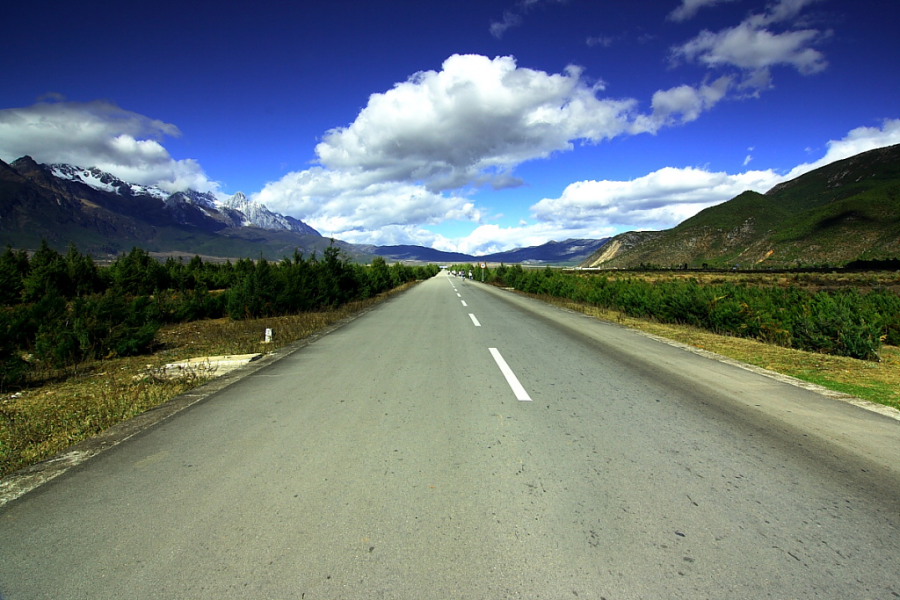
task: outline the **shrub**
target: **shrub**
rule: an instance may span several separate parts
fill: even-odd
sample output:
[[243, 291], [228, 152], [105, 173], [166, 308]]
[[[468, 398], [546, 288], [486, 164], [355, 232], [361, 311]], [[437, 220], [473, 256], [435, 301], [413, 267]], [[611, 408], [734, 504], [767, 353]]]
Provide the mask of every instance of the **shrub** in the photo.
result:
[[636, 278], [610, 280], [606, 277], [586, 277], [549, 270], [526, 270], [517, 266], [497, 268], [491, 276], [493, 281], [526, 292], [557, 296], [623, 312], [629, 316], [696, 326], [720, 333], [753, 338], [783, 346], [876, 361], [883, 340], [893, 344], [900, 343], [900, 297], [886, 290], [863, 295], [855, 290], [836, 292], [821, 291], [814, 294], [794, 287], [783, 288], [729, 284], [702, 285], [694, 279], [652, 283]]

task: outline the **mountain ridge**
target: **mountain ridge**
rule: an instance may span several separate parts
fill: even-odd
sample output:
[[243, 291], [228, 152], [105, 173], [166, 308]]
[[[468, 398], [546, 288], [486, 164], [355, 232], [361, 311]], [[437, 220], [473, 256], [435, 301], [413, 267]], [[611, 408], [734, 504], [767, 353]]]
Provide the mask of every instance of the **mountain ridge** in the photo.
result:
[[839, 266], [856, 261], [878, 261], [900, 257], [900, 144], [868, 151], [823, 166], [775, 186], [764, 194], [747, 191], [725, 202], [706, 209], [670, 229], [657, 232], [628, 232], [612, 238], [607, 246], [584, 261], [580, 266], [594, 268], [634, 268], [642, 266], [672, 267], [761, 268], [793, 268], [801, 266], [826, 265]]
[[451, 263], [473, 263], [477, 262], [546, 265], [575, 265], [607, 243], [609, 238], [593, 239], [577, 239], [574, 238], [562, 241], [551, 241], [540, 245], [480, 255], [472, 255], [464, 253], [444, 251], [412, 245], [384, 246], [366, 246], [365, 250], [388, 259], [397, 260]]
[[[27, 155], [8, 164], [0, 160], [0, 237], [4, 243], [23, 248], [37, 248], [43, 239], [60, 250], [72, 242], [84, 252], [99, 255], [117, 254], [136, 246], [152, 251], [182, 251], [229, 257], [264, 257], [276, 259], [292, 255], [295, 249], [308, 253], [322, 251], [332, 242], [301, 221], [272, 213], [263, 205], [255, 205], [243, 196], [238, 203], [249, 215], [218, 201], [212, 194], [188, 190], [167, 194], [158, 188], [131, 184], [95, 168], [86, 169], [65, 164], [41, 165]], [[360, 253], [350, 243], [334, 242], [353, 257]]]
[[420, 246], [376, 246], [356, 245], [324, 238], [314, 228], [295, 218], [277, 213], [239, 192], [224, 200], [211, 193], [188, 189], [169, 193], [157, 187], [129, 183], [95, 167], [85, 168], [61, 163], [42, 165], [25, 155], [8, 165], [0, 159], [0, 242], [22, 248], [37, 248], [43, 239], [60, 251], [73, 242], [83, 252], [98, 255], [114, 255], [138, 246], [150, 252], [193, 254], [224, 258], [263, 257], [277, 260], [293, 254], [295, 250], [305, 253], [321, 252], [333, 242], [353, 259], [367, 261], [377, 255], [393, 261], [426, 262], [520, 262], [528, 264], [578, 264], [607, 240], [567, 240], [481, 256], [445, 252]]

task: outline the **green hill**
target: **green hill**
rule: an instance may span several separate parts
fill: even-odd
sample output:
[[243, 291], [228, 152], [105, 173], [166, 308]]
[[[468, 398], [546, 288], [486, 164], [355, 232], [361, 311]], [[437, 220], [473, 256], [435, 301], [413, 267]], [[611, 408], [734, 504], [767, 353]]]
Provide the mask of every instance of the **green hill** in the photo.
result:
[[900, 257], [900, 144], [863, 153], [825, 166], [777, 186], [765, 194], [748, 191], [724, 203], [704, 210], [674, 228], [643, 237], [640, 243], [623, 244], [618, 252], [597, 252], [581, 266], [608, 268], [631, 268], [643, 265], [662, 266], [759, 267], [838, 266], [857, 260], [884, 260]]

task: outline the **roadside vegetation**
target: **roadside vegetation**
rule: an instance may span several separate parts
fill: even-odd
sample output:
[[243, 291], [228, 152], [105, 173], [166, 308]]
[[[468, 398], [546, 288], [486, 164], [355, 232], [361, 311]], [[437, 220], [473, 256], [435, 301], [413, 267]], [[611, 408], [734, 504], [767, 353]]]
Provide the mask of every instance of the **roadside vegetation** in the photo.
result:
[[[378, 257], [369, 265], [352, 264], [333, 246], [320, 257], [298, 255], [278, 262], [242, 260], [217, 264], [195, 258], [187, 263], [173, 259], [161, 263], [139, 248], [102, 267], [72, 247], [64, 256], [44, 245], [32, 256], [9, 249], [0, 256], [0, 476], [49, 457], [68, 446], [160, 404], [205, 381], [195, 375], [168, 381], [146, 375], [158, 366], [196, 356], [264, 352], [309, 336], [371, 305], [391, 293], [437, 273], [439, 268], [390, 265]], [[264, 330], [275, 330], [274, 343], [264, 344]]]
[[[160, 404], [206, 381], [197, 375], [169, 380], [146, 375], [164, 364], [198, 356], [264, 352], [314, 334], [439, 271], [437, 267], [390, 266], [377, 257], [370, 266], [351, 263], [333, 246], [320, 257], [296, 255], [278, 262], [242, 260], [218, 264], [195, 259], [158, 261], [138, 248], [103, 267], [71, 247], [65, 256], [43, 245], [33, 256], [9, 249], [0, 256], [0, 477], [50, 457], [69, 446]], [[514, 289], [563, 306], [900, 409], [900, 278], [896, 272], [838, 273], [770, 273], [610, 271], [599, 274], [506, 266], [481, 270], [480, 265], [457, 265], [457, 270], [473, 273], [475, 279]], [[267, 327], [277, 332], [273, 344], [262, 341]]]
[[766, 281], [753, 283], [746, 280], [723, 278], [719, 282], [702, 281], [696, 277], [655, 277], [568, 272], [552, 269], [527, 269], [517, 265], [510, 267], [502, 266], [482, 272], [474, 266], [475, 278], [524, 292], [561, 298], [621, 312], [626, 316], [666, 323], [692, 326], [718, 334], [749, 338], [789, 348], [866, 360], [877, 361], [883, 344], [900, 345], [900, 296], [886, 287], [876, 285], [863, 294], [857, 286], [842, 286], [835, 289], [811, 289], [794, 281]]
[[351, 263], [332, 245], [321, 258], [296, 254], [279, 262], [246, 259], [220, 264], [204, 262], [197, 256], [188, 263], [171, 258], [162, 264], [137, 247], [103, 268], [73, 247], [64, 256], [45, 244], [31, 256], [8, 248], [0, 257], [0, 390], [8, 390], [41, 380], [77, 372], [84, 362], [101, 359], [145, 354], [153, 350], [158, 330], [165, 324], [229, 317], [233, 320], [254, 319], [336, 308], [350, 302], [367, 299], [408, 282], [435, 275], [437, 267], [388, 266], [382, 258], [375, 258], [370, 266]]
[[813, 273], [634, 271], [585, 272], [503, 265], [482, 270], [479, 265], [454, 265], [453, 269], [473, 273], [474, 279], [509, 288], [570, 308], [707, 350], [878, 403], [900, 408], [900, 277], [896, 271]]

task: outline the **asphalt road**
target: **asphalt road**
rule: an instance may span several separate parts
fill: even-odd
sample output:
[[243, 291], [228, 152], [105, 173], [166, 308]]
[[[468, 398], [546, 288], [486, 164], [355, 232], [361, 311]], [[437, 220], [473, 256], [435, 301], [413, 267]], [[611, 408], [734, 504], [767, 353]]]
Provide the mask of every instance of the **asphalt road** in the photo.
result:
[[708, 598], [899, 598], [900, 583], [900, 422], [595, 320], [442, 274], [383, 304], [363, 317], [293, 352], [0, 508], [0, 595], [5, 599], [191, 598], [295, 599]]

